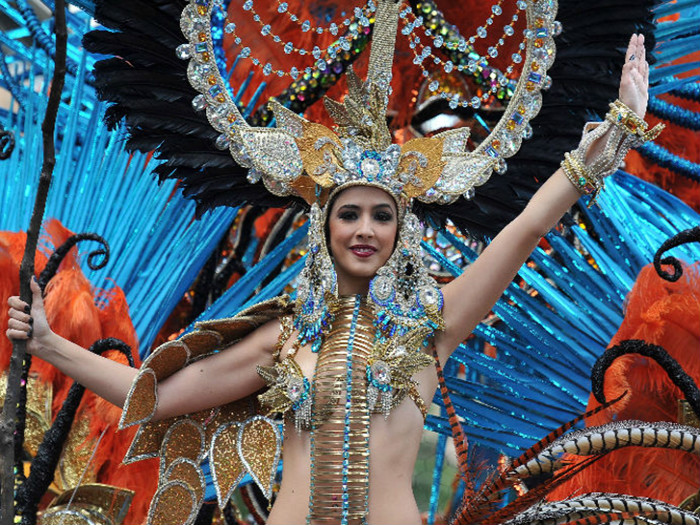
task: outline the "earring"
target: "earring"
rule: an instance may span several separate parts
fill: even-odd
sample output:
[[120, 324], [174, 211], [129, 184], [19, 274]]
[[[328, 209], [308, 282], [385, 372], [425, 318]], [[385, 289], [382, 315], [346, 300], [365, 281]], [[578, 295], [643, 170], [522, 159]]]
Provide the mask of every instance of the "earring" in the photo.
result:
[[443, 296], [435, 281], [428, 273], [422, 261], [420, 243], [422, 236], [422, 225], [414, 214], [407, 211], [403, 219], [396, 248], [387, 262], [377, 273], [370, 283], [369, 292], [371, 301], [376, 305], [375, 325], [383, 337], [391, 337], [404, 334], [410, 330], [426, 324], [426, 317], [439, 330], [442, 326], [442, 316]]
[[329, 325], [331, 318], [331, 305], [337, 298], [337, 278], [334, 266], [327, 249], [323, 227], [324, 219], [320, 207], [314, 202], [309, 213], [309, 248], [307, 260], [298, 280], [296, 306], [296, 312], [294, 324], [299, 333], [297, 340], [298, 345], [302, 346], [311, 343], [313, 352], [318, 352], [321, 346], [323, 330]]

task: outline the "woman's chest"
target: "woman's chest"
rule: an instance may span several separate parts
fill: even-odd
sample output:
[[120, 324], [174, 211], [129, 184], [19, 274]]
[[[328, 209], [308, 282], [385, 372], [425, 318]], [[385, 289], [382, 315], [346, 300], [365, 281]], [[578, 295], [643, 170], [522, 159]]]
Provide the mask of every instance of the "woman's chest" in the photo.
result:
[[270, 389], [259, 397], [269, 412], [285, 413], [292, 416], [298, 430], [310, 428], [312, 414], [318, 424], [328, 420], [333, 413], [352, 408], [352, 412], [381, 413], [385, 418], [408, 396], [419, 409], [418, 414], [425, 416], [425, 397], [420, 387], [424, 374], [420, 371], [432, 368], [433, 358], [426, 353], [427, 333], [423, 330], [401, 336], [381, 337], [371, 323], [337, 322], [325, 335], [319, 352], [314, 352], [311, 345], [299, 345], [294, 332], [280, 349], [278, 361], [272, 368], [260, 369]]

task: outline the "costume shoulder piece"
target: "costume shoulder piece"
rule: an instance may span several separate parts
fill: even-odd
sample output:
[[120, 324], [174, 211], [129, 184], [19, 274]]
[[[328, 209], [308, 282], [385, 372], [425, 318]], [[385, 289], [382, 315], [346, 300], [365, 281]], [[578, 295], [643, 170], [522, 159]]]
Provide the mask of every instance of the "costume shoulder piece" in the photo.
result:
[[128, 394], [119, 428], [141, 425], [124, 460], [127, 463], [160, 456], [159, 486], [149, 511], [148, 524], [189, 523], [196, 515], [204, 499], [205, 481], [200, 465], [206, 458], [209, 463], [220, 507], [225, 504], [244, 475], [248, 473], [267, 497], [271, 498], [272, 486], [281, 452], [281, 436], [276, 422], [259, 414], [257, 400], [254, 394], [235, 402], [212, 409], [154, 422], [150, 421], [155, 413], [158, 402], [157, 393], [158, 382], [200, 359], [233, 344], [265, 323], [290, 313], [290, 300], [286, 297], [279, 297], [255, 305], [230, 318], [199, 323], [194, 331], [159, 347], [144, 362]]

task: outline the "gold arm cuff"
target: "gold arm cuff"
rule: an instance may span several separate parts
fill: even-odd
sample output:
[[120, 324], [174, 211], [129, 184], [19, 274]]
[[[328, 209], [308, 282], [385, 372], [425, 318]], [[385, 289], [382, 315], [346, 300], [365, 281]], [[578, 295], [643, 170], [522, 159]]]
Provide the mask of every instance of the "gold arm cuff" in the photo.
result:
[[586, 166], [570, 153], [566, 153], [565, 158], [561, 164], [562, 170], [572, 184], [582, 195], [591, 195], [594, 201], [598, 194], [604, 186], [604, 180], [601, 178], [595, 178], [589, 171]]
[[630, 108], [618, 99], [610, 104], [610, 111], [606, 114], [606, 119], [629, 135], [637, 137], [641, 143], [656, 139], [665, 127], [665, 124], [658, 124], [650, 130], [648, 128], [648, 123], [646, 122]]

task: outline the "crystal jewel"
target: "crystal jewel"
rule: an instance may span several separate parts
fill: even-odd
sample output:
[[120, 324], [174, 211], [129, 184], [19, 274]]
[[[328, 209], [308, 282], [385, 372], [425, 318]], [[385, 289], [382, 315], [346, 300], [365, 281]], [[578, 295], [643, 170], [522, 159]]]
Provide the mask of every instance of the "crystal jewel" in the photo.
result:
[[200, 111], [206, 108], [207, 104], [205, 96], [202, 94], [198, 94], [200, 95], [195, 96], [192, 101], [192, 106], [195, 111]]
[[436, 305], [438, 301], [439, 297], [438, 292], [432, 287], [422, 287], [419, 293], [419, 297], [422, 303], [427, 306], [430, 305]]
[[387, 384], [390, 382], [391, 378], [390, 370], [388, 365], [385, 361], [378, 360], [371, 365], [371, 369], [373, 378], [380, 384]]
[[366, 158], [362, 160], [360, 168], [364, 176], [373, 178], [379, 174], [381, 169], [379, 162], [373, 158]]
[[394, 294], [394, 290], [392, 282], [388, 276], [382, 275], [377, 275], [371, 282], [371, 290], [375, 298], [380, 302], [390, 301]]
[[217, 137], [217, 138], [215, 142], [216, 147], [220, 150], [227, 150], [230, 144], [230, 141], [227, 135], [223, 134], [222, 134]]
[[294, 377], [290, 379], [287, 385], [287, 395], [291, 401], [295, 402], [299, 400], [304, 392], [304, 388], [303, 379]]
[[192, 54], [192, 49], [190, 44], [182, 44], [177, 47], [176, 52], [177, 55], [179, 59], [184, 60], [191, 58]]

